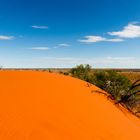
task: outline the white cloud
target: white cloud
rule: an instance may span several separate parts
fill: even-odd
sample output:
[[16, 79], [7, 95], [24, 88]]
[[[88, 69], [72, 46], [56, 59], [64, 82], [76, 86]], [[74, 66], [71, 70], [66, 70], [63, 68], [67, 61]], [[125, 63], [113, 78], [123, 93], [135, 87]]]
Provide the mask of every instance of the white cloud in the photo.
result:
[[138, 24], [135, 22], [131, 23], [128, 24], [128, 25], [123, 28], [123, 30], [115, 32], [108, 32], [109, 35], [116, 36], [123, 38], [136, 38], [140, 37], [140, 25], [136, 25]]
[[118, 38], [114, 38], [116, 39], [106, 39], [106, 41], [111, 42], [121, 42], [125, 40]]
[[69, 47], [71, 45], [64, 43], [62, 44], [58, 44], [58, 46], [65, 47]]
[[106, 41], [106, 38], [99, 36], [85, 36], [84, 38], [86, 39], [80, 40], [79, 41], [79, 42], [88, 43], [93, 43], [97, 42]]
[[0, 40], [12, 40], [16, 37], [10, 36], [8, 36], [0, 35]]
[[86, 38], [82, 40], [78, 40], [79, 42], [88, 43], [102, 42], [121, 42], [125, 40], [119, 38], [109, 39], [108, 39], [104, 37], [98, 36], [87, 36], [83, 37]]
[[32, 28], [39, 29], [48, 29], [48, 26], [43, 26], [33, 25]]
[[71, 44], [61, 43], [63, 44], [59, 44], [56, 46], [52, 48], [58, 48], [65, 47], [69, 47], [70, 45]]
[[118, 38], [113, 38], [109, 39], [111, 38], [107, 38], [100, 36], [93, 36], [95, 35], [91, 36], [87, 36], [83, 37], [86, 39], [78, 40], [79, 42], [88, 43], [103, 42], [121, 42], [125, 40], [122, 38], [139, 38], [140, 36], [140, 25], [138, 25], [138, 22], [132, 22], [130, 23], [126, 26], [120, 31], [112, 32], [108, 32], [108, 34], [112, 36], [116, 36]]
[[28, 49], [32, 50], [36, 50], [45, 51], [51, 49], [47, 47], [33, 47]]

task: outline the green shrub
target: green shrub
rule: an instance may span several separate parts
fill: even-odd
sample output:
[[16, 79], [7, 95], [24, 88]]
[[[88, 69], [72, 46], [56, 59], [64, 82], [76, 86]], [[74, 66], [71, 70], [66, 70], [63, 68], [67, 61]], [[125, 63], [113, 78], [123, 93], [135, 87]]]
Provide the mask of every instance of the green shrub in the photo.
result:
[[140, 93], [139, 95], [140, 91], [139, 89], [140, 85], [140, 79], [136, 81], [132, 84], [131, 84], [130, 88], [126, 91], [127, 93], [128, 94], [124, 94], [119, 102], [122, 102], [127, 103], [132, 101], [133, 100], [137, 101], [136, 100], [138, 99], [139, 101], [140, 97]]
[[103, 71], [94, 73], [92, 84], [94, 84], [107, 92], [111, 94], [113, 98], [117, 101], [120, 101], [122, 97], [126, 94], [128, 93], [125, 91], [128, 91], [131, 85], [131, 81], [126, 77], [117, 73], [117, 72], [110, 70], [108, 71]]
[[91, 69], [92, 69], [90, 65], [87, 64], [85, 65], [82, 64], [76, 67], [71, 69], [70, 72], [71, 73], [73, 77], [80, 78], [78, 79], [84, 80], [88, 82], [90, 81], [89, 78], [90, 80], [90, 75]]

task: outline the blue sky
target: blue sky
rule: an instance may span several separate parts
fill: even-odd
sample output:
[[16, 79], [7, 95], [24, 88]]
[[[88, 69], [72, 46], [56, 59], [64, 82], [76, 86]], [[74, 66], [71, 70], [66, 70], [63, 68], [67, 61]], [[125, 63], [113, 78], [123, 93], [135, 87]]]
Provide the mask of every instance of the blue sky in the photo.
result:
[[49, 68], [54, 67], [58, 68], [69, 67], [73, 67], [79, 64], [89, 64], [97, 68], [140, 68], [140, 7], [139, 9], [140, 1], [138, 0], [1, 0], [0, 5], [0, 65], [6, 68]]

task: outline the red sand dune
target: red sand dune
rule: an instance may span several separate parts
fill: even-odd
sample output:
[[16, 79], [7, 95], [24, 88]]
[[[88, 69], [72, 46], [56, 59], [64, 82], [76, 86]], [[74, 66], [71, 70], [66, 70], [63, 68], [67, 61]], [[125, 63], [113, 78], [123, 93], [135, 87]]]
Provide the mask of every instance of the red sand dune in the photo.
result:
[[91, 93], [91, 90], [99, 90], [96, 86], [87, 87], [85, 82], [71, 77], [52, 73], [45, 72], [27, 71], [0, 71], [0, 140], [134, 140], [140, 140], [140, 121], [126, 111], [125, 113], [123, 112], [111, 102], [103, 95], [98, 93]]

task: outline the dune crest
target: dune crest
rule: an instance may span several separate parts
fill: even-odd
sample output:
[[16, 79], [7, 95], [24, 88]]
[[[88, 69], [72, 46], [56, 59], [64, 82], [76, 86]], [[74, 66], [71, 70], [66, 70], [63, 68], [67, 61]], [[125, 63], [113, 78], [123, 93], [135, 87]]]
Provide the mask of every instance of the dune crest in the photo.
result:
[[28, 71], [0, 71], [0, 140], [133, 140], [139, 140], [140, 121], [133, 116], [128, 113], [124, 113], [111, 102], [107, 98], [101, 94], [90, 91], [101, 90], [94, 86], [88, 87], [86, 82], [67, 76], [51, 73], [46, 72]]

